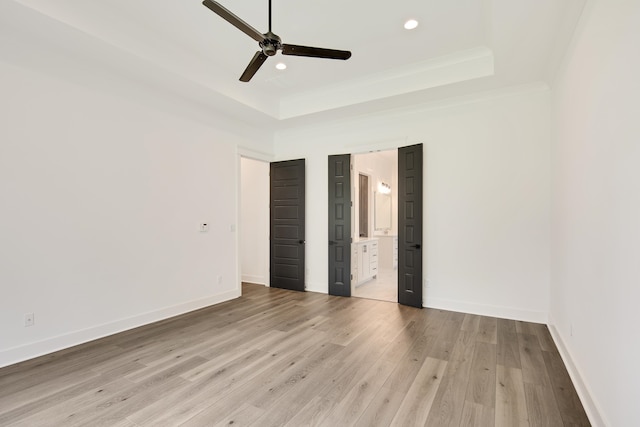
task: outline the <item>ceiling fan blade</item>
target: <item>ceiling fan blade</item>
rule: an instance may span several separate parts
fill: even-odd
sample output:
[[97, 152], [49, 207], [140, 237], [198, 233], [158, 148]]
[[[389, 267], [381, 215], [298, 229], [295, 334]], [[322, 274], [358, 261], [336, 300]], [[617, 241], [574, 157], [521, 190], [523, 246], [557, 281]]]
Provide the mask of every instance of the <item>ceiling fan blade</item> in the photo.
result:
[[287, 55], [311, 57], [345, 60], [351, 58], [351, 51], [346, 51], [320, 48], [285, 44], [282, 44], [282, 54]]
[[243, 32], [255, 40], [261, 42], [265, 39], [264, 35], [259, 32], [227, 9], [217, 2], [212, 0], [204, 0], [202, 4]]
[[265, 61], [269, 57], [262, 52], [263, 51], [258, 51], [254, 56], [245, 70], [239, 80], [243, 82], [249, 82]]

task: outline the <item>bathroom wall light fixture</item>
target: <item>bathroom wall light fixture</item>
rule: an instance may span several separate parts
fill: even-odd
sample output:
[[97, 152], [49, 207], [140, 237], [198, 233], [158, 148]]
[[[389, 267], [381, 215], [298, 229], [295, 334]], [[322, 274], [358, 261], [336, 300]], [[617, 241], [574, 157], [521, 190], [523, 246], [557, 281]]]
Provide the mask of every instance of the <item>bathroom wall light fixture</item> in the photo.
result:
[[382, 194], [390, 194], [391, 192], [391, 186], [383, 182], [381, 182], [378, 187], [378, 191]]

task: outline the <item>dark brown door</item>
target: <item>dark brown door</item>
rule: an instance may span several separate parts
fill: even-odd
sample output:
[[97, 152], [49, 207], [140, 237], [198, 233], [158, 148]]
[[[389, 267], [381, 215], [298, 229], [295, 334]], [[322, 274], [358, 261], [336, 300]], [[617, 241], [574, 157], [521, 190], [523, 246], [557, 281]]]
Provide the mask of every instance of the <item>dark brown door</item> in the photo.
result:
[[329, 295], [351, 296], [351, 203], [350, 154], [329, 156], [329, 183], [328, 187], [329, 225], [328, 245], [329, 261]]
[[423, 196], [423, 151], [422, 144], [399, 148], [398, 153], [398, 264], [398, 303], [422, 308], [423, 304], [422, 297], [422, 222], [423, 214], [422, 210]]
[[270, 170], [270, 286], [280, 288], [299, 291], [305, 291], [305, 159], [271, 163]]

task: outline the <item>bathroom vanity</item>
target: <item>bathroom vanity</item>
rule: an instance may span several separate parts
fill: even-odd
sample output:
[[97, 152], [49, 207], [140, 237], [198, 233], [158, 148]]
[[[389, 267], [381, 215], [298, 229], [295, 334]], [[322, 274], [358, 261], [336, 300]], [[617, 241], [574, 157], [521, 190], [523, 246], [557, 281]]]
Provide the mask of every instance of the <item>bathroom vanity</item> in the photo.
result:
[[368, 239], [361, 239], [355, 242], [353, 246], [354, 250], [353, 259], [358, 261], [353, 263], [354, 269], [354, 278], [356, 286], [360, 285], [371, 280], [377, 276], [378, 272], [378, 239], [374, 238]]

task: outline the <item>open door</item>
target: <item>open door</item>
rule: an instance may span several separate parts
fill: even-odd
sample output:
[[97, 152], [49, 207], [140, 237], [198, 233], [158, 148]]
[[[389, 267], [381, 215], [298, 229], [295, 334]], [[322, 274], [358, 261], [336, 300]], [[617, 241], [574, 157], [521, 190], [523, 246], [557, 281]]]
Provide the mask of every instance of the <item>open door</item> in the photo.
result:
[[329, 295], [351, 296], [351, 181], [350, 173], [351, 155], [335, 155], [329, 156], [329, 191], [328, 202], [329, 210], [328, 214], [329, 220], [328, 250], [329, 256]]
[[399, 148], [398, 153], [398, 302], [402, 304], [422, 308], [423, 304], [422, 297], [422, 254], [423, 230], [422, 226], [423, 212], [423, 148], [420, 144], [412, 146]]
[[280, 288], [299, 291], [305, 291], [305, 159], [271, 163], [270, 168], [270, 286]]

